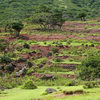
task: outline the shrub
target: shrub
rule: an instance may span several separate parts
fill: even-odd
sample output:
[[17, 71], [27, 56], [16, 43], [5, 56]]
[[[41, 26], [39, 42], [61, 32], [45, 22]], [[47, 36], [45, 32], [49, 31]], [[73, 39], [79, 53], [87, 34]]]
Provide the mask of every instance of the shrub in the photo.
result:
[[22, 51], [23, 49], [23, 47], [21, 46], [17, 46], [16, 49], [18, 51]]
[[94, 47], [94, 44], [91, 44], [91, 47]]
[[10, 63], [11, 61], [11, 59], [7, 56], [0, 56], [0, 59], [1, 63]]
[[52, 60], [56, 62], [61, 62], [62, 60], [63, 59], [56, 58], [54, 59]]
[[14, 66], [11, 64], [10, 64], [6, 66], [6, 70], [9, 71], [14, 71]]
[[74, 93], [77, 94], [75, 93], [82, 94], [84, 92], [81, 88], [80, 90], [75, 90]]
[[8, 52], [6, 55], [10, 57], [16, 57], [16, 54], [13, 52]]
[[70, 90], [71, 91], [64, 91], [62, 92], [66, 95], [72, 95], [74, 92]]
[[54, 47], [51, 48], [51, 49], [53, 53], [58, 53], [58, 48]]
[[90, 82], [92, 81], [84, 83], [83, 87], [84, 89], [93, 88], [96, 86], [96, 82]]
[[80, 47], [79, 46], [78, 51], [82, 51], [83, 49], [84, 48]]
[[75, 91], [72, 90], [66, 91], [66, 90], [62, 92], [66, 95], [70, 95], [77, 94], [81, 94], [85, 92], [81, 89], [79, 90], [73, 90]]
[[88, 43], [87, 45], [86, 43], [85, 48], [88, 47]]
[[47, 94], [49, 93], [45, 92], [41, 95], [49, 95]]
[[74, 80], [68, 80], [68, 82], [64, 85], [67, 86], [77, 86], [79, 84]]
[[63, 47], [62, 43], [60, 43], [56, 46]]
[[88, 60], [87, 58], [82, 60], [82, 62], [80, 66], [77, 66], [78, 72], [79, 79], [80, 78], [84, 80], [93, 80], [100, 77], [100, 71], [99, 73], [100, 69], [100, 53], [99, 53], [95, 51], [91, 51], [93, 52], [89, 52]]
[[28, 60], [22, 57], [20, 57], [19, 59], [18, 57], [18, 62], [26, 62]]
[[0, 77], [3, 75], [1, 70], [0, 73]]
[[68, 60], [71, 62], [74, 60], [71, 58]]
[[25, 73], [29, 75], [30, 74], [34, 72], [34, 70], [32, 69], [30, 69]]
[[25, 48], [29, 49], [30, 48], [29, 44], [26, 43], [22, 46]]
[[44, 44], [46, 45], [47, 44], [45, 40]]
[[33, 82], [32, 80], [28, 80], [23, 84], [22, 89], [36, 89], [37, 87]]

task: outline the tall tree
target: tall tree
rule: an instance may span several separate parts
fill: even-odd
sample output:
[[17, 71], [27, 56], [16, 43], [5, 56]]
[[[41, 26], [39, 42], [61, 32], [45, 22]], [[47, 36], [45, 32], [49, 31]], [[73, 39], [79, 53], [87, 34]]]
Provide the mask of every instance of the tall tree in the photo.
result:
[[62, 11], [59, 11], [58, 9], [55, 11], [51, 10], [48, 6], [42, 5], [40, 5], [37, 10], [35, 14], [27, 20], [30, 20], [31, 23], [39, 24], [41, 27], [41, 29], [48, 29], [53, 28], [54, 30], [55, 26], [59, 26], [61, 29], [61, 27], [65, 21], [64, 17], [63, 19], [63, 15]]
[[24, 25], [23, 23], [19, 21], [20, 22], [13, 22], [9, 24], [9, 29], [11, 33], [13, 28], [16, 32], [15, 36], [16, 34], [16, 37], [18, 37], [21, 30], [23, 29]]
[[85, 21], [86, 15], [86, 13], [82, 12], [83, 13], [79, 13], [78, 17], [82, 19], [81, 20]]

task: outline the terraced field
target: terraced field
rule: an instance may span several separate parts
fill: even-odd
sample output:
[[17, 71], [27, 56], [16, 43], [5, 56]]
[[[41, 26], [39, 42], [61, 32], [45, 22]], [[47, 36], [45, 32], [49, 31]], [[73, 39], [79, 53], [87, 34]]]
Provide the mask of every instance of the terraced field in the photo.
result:
[[[40, 28], [36, 25], [28, 25], [28, 24], [24, 22], [25, 27], [24, 28], [21, 32], [19, 37], [15, 38], [8, 33], [10, 32], [4, 33], [3, 29], [0, 30], [0, 39], [5, 39], [9, 44], [9, 48], [6, 48], [6, 52], [5, 55], [9, 57], [10, 57], [11, 61], [10, 64], [12, 64], [15, 66], [13, 71], [8, 72], [6, 68], [6, 66], [10, 63], [2, 63], [3, 67], [4, 65], [4, 69], [0, 72], [4, 75], [9, 74], [8, 77], [1, 77], [0, 81], [2, 86], [3, 86], [6, 82], [8, 86], [5, 87], [10, 88], [17, 86], [22, 85], [26, 79], [30, 78], [31, 79], [39, 86], [59, 86], [65, 86], [69, 79], [70, 80], [77, 80], [77, 75], [76, 70], [77, 66], [80, 66], [82, 59], [86, 58], [90, 52], [95, 51], [99, 51], [100, 49], [100, 22], [97, 21], [99, 20], [91, 20], [93, 21], [80, 22], [82, 21], [76, 22], [67, 22], [62, 26], [62, 30], [56, 29], [58, 30], [45, 30], [45, 31], [38, 29]], [[81, 98], [81, 95], [77, 96], [75, 95], [66, 97], [66, 95], [62, 96], [61, 97], [62, 91], [60, 94], [56, 94], [56, 96], [53, 95], [53, 99], [52, 100], [64, 100], [68, 99], [69, 100], [76, 100], [75, 97]], [[11, 95], [11, 99], [5, 99], [4, 94], [0, 95], [0, 100], [30, 100], [30, 98], [24, 99], [22, 97], [14, 98]], [[81, 100], [93, 100], [91, 94], [95, 95], [95, 90], [93, 90], [93, 93], [88, 93], [90, 94]], [[50, 79], [44, 80], [42, 80], [43, 75], [55, 77], [55, 80]], [[27, 72], [23, 75], [16, 73], [18, 72], [24, 68], [26, 68]], [[4, 56], [4, 52], [0, 52], [0, 56]], [[7, 92], [8, 93], [7, 98], [9, 98], [10, 94], [8, 89]], [[99, 100], [100, 99], [97, 95], [97, 99], [96, 97], [95, 100]], [[44, 98], [46, 97], [50, 98], [48, 95], [47, 96], [43, 96]], [[46, 98], [42, 100], [51, 100]], [[11, 86], [10, 87], [10, 82], [13, 82]], [[87, 94], [82, 94], [82, 98], [85, 95]], [[13, 90], [11, 90], [11, 94], [13, 94]], [[33, 96], [32, 95], [31, 99], [35, 97]], [[32, 89], [32, 93], [34, 94], [34, 92]], [[14, 89], [16, 90], [14, 91], [20, 91], [18, 90]], [[24, 96], [24, 90], [23, 92], [22, 90], [23, 94]], [[8, 78], [9, 76], [9, 80], [7, 80]], [[36, 91], [37, 92], [40, 88]], [[32, 99], [35, 100], [37, 99]], [[44, 91], [44, 87], [43, 88]]]

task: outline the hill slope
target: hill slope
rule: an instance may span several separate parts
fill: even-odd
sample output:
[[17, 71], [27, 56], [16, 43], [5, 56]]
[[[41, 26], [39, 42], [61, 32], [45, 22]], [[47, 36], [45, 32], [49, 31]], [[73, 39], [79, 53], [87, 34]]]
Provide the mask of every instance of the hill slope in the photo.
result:
[[37, 6], [42, 3], [49, 6], [54, 9], [55, 8], [59, 8], [63, 10], [64, 14], [69, 16], [70, 18], [75, 19], [76, 19], [78, 13], [84, 11], [82, 12], [86, 12], [88, 16], [86, 17], [90, 18], [95, 17], [99, 17], [100, 15], [100, 0], [0, 0], [0, 20], [16, 19], [23, 19], [33, 14]]

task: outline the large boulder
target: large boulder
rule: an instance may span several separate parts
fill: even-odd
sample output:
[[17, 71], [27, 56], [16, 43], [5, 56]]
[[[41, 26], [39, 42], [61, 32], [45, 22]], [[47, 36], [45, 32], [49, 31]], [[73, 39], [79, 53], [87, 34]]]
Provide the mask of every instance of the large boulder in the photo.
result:
[[51, 88], [47, 88], [45, 91], [45, 92], [49, 93], [58, 92], [56, 90]]

